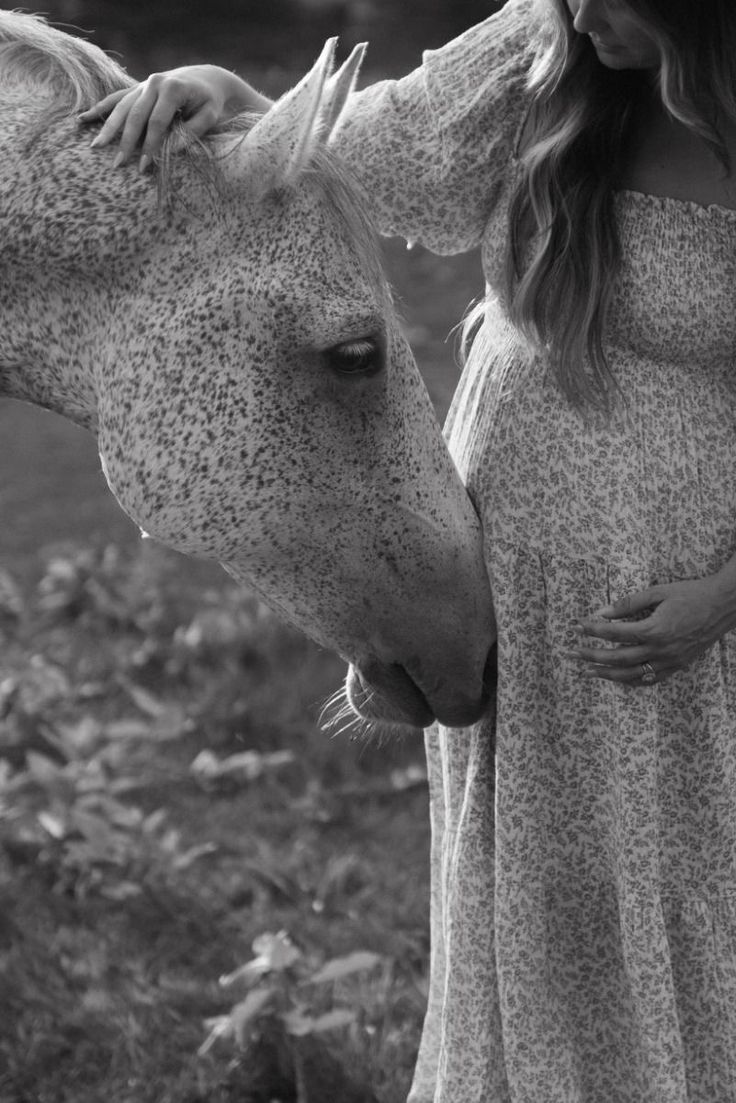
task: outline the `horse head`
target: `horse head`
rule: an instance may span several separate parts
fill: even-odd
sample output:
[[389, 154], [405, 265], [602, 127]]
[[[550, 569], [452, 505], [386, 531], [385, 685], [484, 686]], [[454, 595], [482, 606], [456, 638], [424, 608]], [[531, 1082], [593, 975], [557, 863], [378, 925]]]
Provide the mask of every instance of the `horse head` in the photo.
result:
[[[427, 394], [400, 327], [359, 186], [330, 148], [330, 139], [354, 83], [362, 53], [359, 49], [335, 72], [332, 41], [307, 76], [261, 117], [236, 120], [194, 147], [173, 133], [153, 174], [141, 175], [131, 167], [112, 174], [109, 154], [89, 149], [89, 136], [73, 115], [81, 106], [130, 80], [102, 52], [31, 17], [0, 12], [0, 79], [5, 85], [0, 121], [0, 221], [2, 225], [0, 391], [61, 411], [96, 432], [105, 477], [122, 507], [147, 534], [188, 554], [217, 559], [292, 623], [352, 664], [346, 687], [353, 707], [366, 717], [425, 727], [434, 717], [458, 727], [476, 720], [486, 705], [485, 677], [495, 627], [477, 517], [449, 456]], [[23, 49], [45, 64], [20, 65]]]

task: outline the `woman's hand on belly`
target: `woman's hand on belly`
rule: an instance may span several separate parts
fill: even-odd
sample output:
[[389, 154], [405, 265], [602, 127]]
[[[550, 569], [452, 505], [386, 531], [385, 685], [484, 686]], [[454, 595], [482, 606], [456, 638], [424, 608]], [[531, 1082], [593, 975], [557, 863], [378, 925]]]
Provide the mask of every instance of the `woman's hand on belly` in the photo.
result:
[[[615, 603], [576, 623], [575, 628], [581, 638], [581, 643], [565, 654], [578, 664], [582, 676], [647, 686], [665, 680], [676, 671], [685, 669], [730, 630], [736, 627], [736, 559], [719, 573], [702, 579], [663, 584], [630, 594]], [[583, 641], [583, 637], [591, 637], [608, 642], [605, 647]]]

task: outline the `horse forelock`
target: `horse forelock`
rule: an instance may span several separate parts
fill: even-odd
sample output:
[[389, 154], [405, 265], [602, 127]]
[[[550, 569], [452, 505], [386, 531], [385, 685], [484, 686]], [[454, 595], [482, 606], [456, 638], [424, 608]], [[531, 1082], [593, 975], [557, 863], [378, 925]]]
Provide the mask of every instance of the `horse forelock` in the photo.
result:
[[357, 180], [349, 167], [327, 147], [323, 146], [315, 153], [310, 172], [318, 176], [324, 194], [330, 206], [342, 223], [359, 257], [361, 264], [373, 287], [379, 290], [384, 308], [389, 309], [393, 303], [393, 296], [385, 273], [384, 260], [377, 232], [367, 213], [370, 207]]
[[12, 12], [0, 12], [0, 82], [6, 85], [31, 86], [34, 90], [48, 93], [48, 102], [37, 117], [40, 125], [49, 124], [59, 117], [80, 111], [112, 92], [131, 85], [134, 81], [121, 66], [96, 46], [81, 38], [67, 34], [50, 25], [42, 16]]
[[[32, 146], [38, 138], [65, 117], [72, 116], [112, 92], [133, 85], [134, 81], [117, 62], [94, 44], [51, 26], [42, 16], [0, 10], [0, 86], [22, 89], [22, 102], [29, 110], [28, 146]], [[204, 140], [196, 139], [179, 123], [166, 139], [157, 166], [159, 204], [162, 208], [176, 202], [179, 196], [186, 205], [186, 180], [195, 179], [211, 203], [224, 209], [232, 192], [232, 182], [242, 167], [236, 152], [257, 121], [258, 116], [240, 115], [220, 125]], [[378, 239], [365, 213], [366, 204], [361, 200], [359, 188], [350, 170], [323, 142], [318, 143], [303, 177], [318, 181], [327, 204], [342, 225], [366, 275], [387, 304], [392, 300], [384, 272]], [[44, 92], [40, 103], [24, 89]]]
[[[247, 169], [237, 156], [241, 142], [257, 122], [258, 116], [245, 114], [229, 120], [216, 128], [204, 141], [194, 138], [180, 124], [166, 137], [158, 162], [159, 205], [168, 206], [182, 198], [180, 183], [194, 174], [214, 208], [223, 212], [232, 204], [248, 203], [248, 180], [242, 176]], [[393, 304], [393, 297], [385, 272], [379, 238], [367, 214], [369, 206], [349, 166], [326, 145], [321, 143], [313, 154], [310, 164], [296, 184], [283, 189], [284, 196], [303, 181], [316, 183], [328, 208], [342, 227], [371, 286], [378, 291], [382, 305], [387, 309]]]

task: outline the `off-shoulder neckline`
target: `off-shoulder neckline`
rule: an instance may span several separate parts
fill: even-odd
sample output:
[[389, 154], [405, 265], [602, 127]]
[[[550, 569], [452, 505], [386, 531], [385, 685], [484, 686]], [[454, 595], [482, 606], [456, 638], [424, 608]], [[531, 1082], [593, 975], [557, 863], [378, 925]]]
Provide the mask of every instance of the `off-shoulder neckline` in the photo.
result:
[[[646, 192], [628, 188], [618, 188], [614, 193], [617, 198], [630, 198], [637, 202], [650, 205], [658, 205], [665, 209], [686, 211], [702, 218], [722, 216], [727, 220], [732, 219], [736, 220], [736, 208], [728, 207], [717, 203], [705, 205], [694, 200]], [[516, 132], [512, 148], [511, 160], [515, 172], [519, 172], [521, 165], [519, 148], [531, 106], [531, 100], [527, 106]]]
[[685, 210], [704, 217], [710, 217], [722, 215], [727, 218], [736, 220], [736, 209], [715, 203], [706, 205], [699, 203], [695, 200], [639, 191], [634, 189], [623, 188], [616, 190], [615, 195], [621, 198], [630, 198], [638, 202], [659, 206], [663, 208], [671, 208]]

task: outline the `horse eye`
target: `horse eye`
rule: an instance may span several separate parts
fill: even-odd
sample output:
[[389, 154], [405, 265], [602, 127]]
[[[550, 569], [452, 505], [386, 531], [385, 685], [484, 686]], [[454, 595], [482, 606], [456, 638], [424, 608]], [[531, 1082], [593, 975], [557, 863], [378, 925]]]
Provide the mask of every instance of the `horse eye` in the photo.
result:
[[382, 350], [378, 342], [373, 338], [363, 338], [358, 340], [341, 343], [327, 350], [325, 354], [329, 367], [338, 374], [351, 377], [364, 376], [370, 376], [376, 374], [382, 369], [384, 361]]

